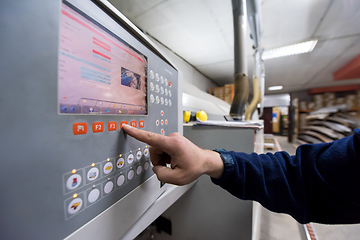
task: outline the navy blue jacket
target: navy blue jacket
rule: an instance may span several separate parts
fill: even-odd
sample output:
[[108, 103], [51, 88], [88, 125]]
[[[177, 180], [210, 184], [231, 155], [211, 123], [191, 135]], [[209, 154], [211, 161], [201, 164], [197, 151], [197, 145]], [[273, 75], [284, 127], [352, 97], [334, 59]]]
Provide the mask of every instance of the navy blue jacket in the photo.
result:
[[291, 156], [285, 152], [269, 153], [259, 155], [255, 153], [248, 154], [222, 150], [214, 150], [219, 152], [224, 163], [224, 172], [220, 179], [210, 179], [215, 183], [240, 199], [257, 201], [270, 211], [289, 214], [300, 223], [316, 222], [330, 224], [339, 224], [360, 223], [360, 129], [355, 129], [354, 135], [330, 143], [310, 144], [301, 145], [297, 148], [295, 156]]

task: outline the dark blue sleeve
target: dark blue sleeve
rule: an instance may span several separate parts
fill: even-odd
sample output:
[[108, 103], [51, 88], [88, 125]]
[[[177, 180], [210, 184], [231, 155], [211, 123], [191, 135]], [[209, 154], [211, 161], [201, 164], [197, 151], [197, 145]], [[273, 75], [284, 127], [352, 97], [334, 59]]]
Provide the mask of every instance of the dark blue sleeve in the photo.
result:
[[249, 200], [255, 200], [271, 211], [289, 214], [300, 223], [317, 222], [331, 224], [339, 224], [360, 223], [360, 129], [355, 129], [354, 135], [330, 143], [312, 144], [301, 145], [297, 148], [295, 156], [291, 156], [285, 152], [269, 153], [259, 155], [255, 153], [250, 154], [233, 152], [228, 152], [224, 150], [215, 150], [220, 153], [224, 163], [224, 173], [220, 179], [210, 179], [215, 183], [240, 199]]

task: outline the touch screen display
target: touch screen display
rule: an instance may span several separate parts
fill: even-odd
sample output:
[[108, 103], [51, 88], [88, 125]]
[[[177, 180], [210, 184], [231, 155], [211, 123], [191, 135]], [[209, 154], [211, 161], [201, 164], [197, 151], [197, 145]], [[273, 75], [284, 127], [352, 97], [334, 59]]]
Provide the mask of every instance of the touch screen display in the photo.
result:
[[147, 115], [146, 85], [147, 83], [147, 57], [129, 44], [97, 22], [67, 2], [63, 2], [62, 7], [60, 21], [59, 62], [58, 83], [59, 113], [84, 114], [126, 114]]

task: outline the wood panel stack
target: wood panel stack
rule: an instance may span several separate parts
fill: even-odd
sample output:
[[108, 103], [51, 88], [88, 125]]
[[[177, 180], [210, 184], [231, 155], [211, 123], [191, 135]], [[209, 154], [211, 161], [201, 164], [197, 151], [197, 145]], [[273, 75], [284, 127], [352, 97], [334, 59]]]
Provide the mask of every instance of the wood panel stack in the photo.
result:
[[213, 95], [218, 98], [223, 100], [230, 104], [231, 104], [234, 96], [234, 84], [227, 84], [223, 87], [209, 88], [209, 93]]

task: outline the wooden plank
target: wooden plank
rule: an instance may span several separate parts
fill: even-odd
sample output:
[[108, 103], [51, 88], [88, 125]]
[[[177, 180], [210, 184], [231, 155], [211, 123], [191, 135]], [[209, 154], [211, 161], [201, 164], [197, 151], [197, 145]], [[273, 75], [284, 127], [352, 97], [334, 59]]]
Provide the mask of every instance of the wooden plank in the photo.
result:
[[334, 123], [335, 122], [321, 121], [311, 121], [310, 120], [309, 125], [315, 125], [325, 126], [332, 129], [337, 132], [347, 135], [351, 134], [352, 132], [353, 131], [349, 128], [340, 124]]
[[312, 137], [314, 137], [318, 139], [323, 142], [328, 143], [333, 141], [334, 140], [330, 139], [327, 137], [321, 134], [317, 133], [313, 131], [308, 131], [310, 130], [301, 132], [302, 135], [308, 135]]
[[318, 139], [313, 137], [312, 137], [308, 135], [303, 135], [299, 134], [298, 136], [298, 140], [299, 139], [307, 143], [315, 144], [317, 143], [321, 143], [323, 142]]
[[334, 131], [334, 130], [324, 127], [320, 126], [314, 126], [311, 125], [303, 127], [304, 130], [311, 130], [327, 136], [335, 140], [339, 139], [339, 135], [337, 135]]

